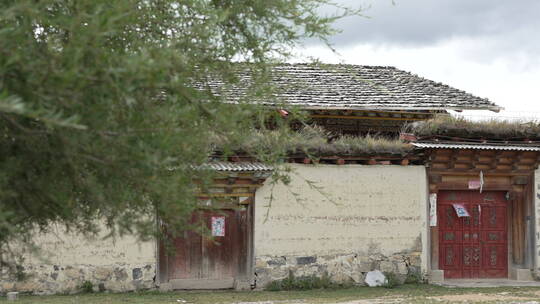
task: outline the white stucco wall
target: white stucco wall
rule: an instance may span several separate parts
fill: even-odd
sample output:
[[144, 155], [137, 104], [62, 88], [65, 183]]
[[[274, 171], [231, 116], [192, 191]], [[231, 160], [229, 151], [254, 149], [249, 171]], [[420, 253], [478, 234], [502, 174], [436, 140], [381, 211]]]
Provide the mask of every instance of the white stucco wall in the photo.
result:
[[[255, 215], [255, 256], [286, 256], [337, 255], [355, 252], [368, 253], [378, 253], [389, 256], [403, 251], [421, 251], [423, 256], [422, 261], [422, 268], [426, 269], [427, 241], [427, 180], [424, 166], [420, 166], [310, 165], [293, 164], [292, 182], [289, 186], [277, 185], [272, 190], [271, 181], [267, 180], [265, 185], [257, 191]], [[319, 191], [311, 188], [306, 180], [314, 182], [316, 186], [323, 188]], [[270, 195], [274, 197], [270, 207], [268, 207]]]
[[36, 238], [37, 244], [42, 251], [36, 255], [28, 256], [27, 262], [33, 264], [75, 265], [80, 264], [99, 266], [103, 266], [118, 263], [128, 264], [151, 263], [156, 263], [156, 247], [155, 242], [141, 242], [133, 236], [126, 236], [115, 238], [103, 238], [107, 235], [105, 228], [98, 236], [89, 238], [84, 236], [71, 233], [67, 233], [61, 228], [52, 227], [51, 232], [46, 234], [38, 234]]
[[67, 233], [64, 229], [53, 226], [48, 233], [37, 233], [34, 239], [39, 251], [32, 252], [25, 249], [23, 266], [26, 279], [18, 281], [11, 275], [0, 273], [0, 293], [11, 291], [17, 291], [41, 294], [64, 293], [79, 292], [84, 282], [91, 282], [95, 290], [126, 291], [151, 288], [155, 287], [154, 277], [156, 273], [156, 245], [155, 241], [141, 242], [132, 236], [104, 239], [107, 234], [106, 228], [96, 237], [90, 238], [72, 233]]

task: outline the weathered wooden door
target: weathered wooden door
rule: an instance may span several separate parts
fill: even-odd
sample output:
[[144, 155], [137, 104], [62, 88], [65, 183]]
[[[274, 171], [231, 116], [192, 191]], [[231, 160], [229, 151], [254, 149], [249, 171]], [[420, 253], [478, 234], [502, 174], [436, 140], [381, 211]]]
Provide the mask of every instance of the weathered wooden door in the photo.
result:
[[225, 210], [204, 210], [198, 211], [193, 215], [192, 222], [205, 225], [209, 233], [204, 235], [191, 231], [186, 231], [183, 236], [173, 240], [175, 253], [161, 254], [160, 263], [160, 271], [165, 271], [167, 275], [165, 280], [169, 282], [174, 289], [217, 289], [232, 288], [236, 277], [244, 272], [247, 256], [247, 232], [248, 226], [246, 209], [229, 209]]
[[[438, 195], [439, 248], [439, 267], [444, 270], [445, 278], [506, 278], [508, 274], [507, 203], [504, 192], [489, 191], [481, 193], [477, 191], [440, 191]], [[458, 217], [454, 205], [456, 204], [464, 206], [470, 216], [466, 217]]]

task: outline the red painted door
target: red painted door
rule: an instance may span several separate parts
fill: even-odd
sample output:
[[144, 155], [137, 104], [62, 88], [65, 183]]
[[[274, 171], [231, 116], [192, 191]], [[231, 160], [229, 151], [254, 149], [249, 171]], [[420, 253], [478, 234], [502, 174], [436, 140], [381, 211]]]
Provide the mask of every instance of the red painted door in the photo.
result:
[[245, 269], [244, 265], [247, 258], [246, 241], [248, 225], [247, 220], [247, 211], [243, 209], [228, 209], [226, 210], [203, 210], [195, 212], [192, 218], [192, 223], [197, 223], [206, 227], [208, 233], [204, 235], [191, 231], [186, 231], [183, 236], [173, 239], [174, 254], [167, 254], [162, 250], [162, 259], [165, 264], [159, 271], [166, 271], [167, 275], [165, 280], [174, 283], [174, 288], [182, 289], [217, 288], [232, 288], [235, 277]]
[[[477, 191], [440, 191], [438, 195], [439, 250], [439, 267], [445, 272], [445, 278], [506, 278], [508, 274], [508, 263], [507, 256], [508, 252], [507, 233], [507, 202], [504, 192], [489, 191], [481, 193]], [[465, 217], [458, 217], [453, 204], [462, 204], [471, 216]]]

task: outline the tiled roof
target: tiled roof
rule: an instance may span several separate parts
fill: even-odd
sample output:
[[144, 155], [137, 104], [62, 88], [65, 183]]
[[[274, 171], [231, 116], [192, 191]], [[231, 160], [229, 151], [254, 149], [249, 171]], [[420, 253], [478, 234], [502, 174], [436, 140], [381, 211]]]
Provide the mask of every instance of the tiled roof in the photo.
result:
[[200, 167], [204, 169], [209, 169], [217, 171], [234, 172], [251, 172], [268, 171], [272, 171], [273, 169], [272, 167], [262, 163], [256, 162], [211, 162], [204, 164]]
[[477, 144], [465, 143], [467, 144], [459, 143], [419, 143], [413, 142], [412, 145], [419, 148], [445, 149], [468, 149], [491, 150], [519, 151], [540, 151], [540, 146], [520, 145], [494, 144]]
[[[272, 80], [279, 89], [275, 96], [289, 104], [296, 105], [306, 109], [334, 109], [407, 110], [428, 110], [469, 109], [497, 111], [502, 109], [488, 100], [437, 82], [432, 81], [393, 67], [379, 66], [340, 65], [283, 64], [274, 66], [272, 70]], [[239, 72], [240, 84], [234, 87], [224, 87], [222, 82], [215, 81], [209, 85], [216, 95], [222, 95], [227, 101], [234, 102], [244, 95], [250, 82], [250, 75], [245, 69]], [[266, 105], [275, 105], [275, 103], [267, 101], [258, 101]]]

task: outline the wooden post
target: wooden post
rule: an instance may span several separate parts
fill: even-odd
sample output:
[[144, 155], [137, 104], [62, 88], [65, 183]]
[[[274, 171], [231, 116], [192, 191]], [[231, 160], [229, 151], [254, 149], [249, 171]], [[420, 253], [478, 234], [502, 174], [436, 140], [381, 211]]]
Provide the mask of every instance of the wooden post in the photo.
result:
[[524, 254], [524, 217], [523, 194], [522, 189], [515, 192], [515, 197], [512, 203], [512, 254], [514, 263], [519, 265], [523, 264], [524, 260], [523, 258]]

